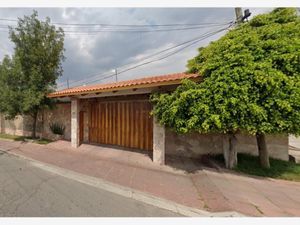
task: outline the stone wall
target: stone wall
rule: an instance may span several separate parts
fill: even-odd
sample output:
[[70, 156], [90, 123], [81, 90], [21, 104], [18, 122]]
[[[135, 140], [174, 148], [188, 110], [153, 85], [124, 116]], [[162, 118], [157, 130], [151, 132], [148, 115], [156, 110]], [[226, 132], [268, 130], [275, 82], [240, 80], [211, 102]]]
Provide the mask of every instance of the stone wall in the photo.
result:
[[[184, 155], [188, 157], [196, 158], [204, 154], [222, 154], [223, 145], [222, 136], [217, 134], [206, 134], [208, 135], [194, 133], [185, 135], [178, 135], [172, 131], [166, 129], [166, 154], [182, 156]], [[267, 145], [269, 149], [271, 157], [284, 160], [288, 160], [288, 136], [274, 135], [268, 135], [267, 138]], [[254, 155], [258, 154], [256, 139], [254, 136], [238, 134], [237, 137], [237, 151], [241, 153], [246, 153]]]
[[3, 133], [14, 135], [24, 136], [28, 136], [32, 134], [31, 133], [32, 127], [31, 129], [32, 120], [30, 117], [26, 116], [27, 117], [18, 116], [13, 120], [9, 120], [5, 119], [4, 115], [0, 115], [0, 132]]
[[65, 126], [65, 130], [64, 139], [69, 140], [71, 139], [71, 104], [69, 103], [58, 103], [54, 109], [50, 110], [45, 110], [42, 114], [39, 119], [39, 121], [42, 121], [42, 137], [44, 138], [53, 139], [55, 135], [51, 132], [50, 127], [50, 123], [55, 122], [62, 124]]
[[[37, 135], [44, 138], [53, 139], [54, 137], [51, 131], [49, 126], [51, 122], [57, 122], [65, 125], [65, 139], [70, 141], [71, 132], [70, 109], [71, 111], [70, 103], [58, 103], [54, 109], [41, 111], [38, 116], [37, 127]], [[27, 136], [31, 136], [32, 126], [32, 118], [29, 116], [19, 116], [12, 120], [6, 120], [4, 116], [0, 114], [0, 128], [1, 128], [0, 132], [3, 133], [14, 135]]]

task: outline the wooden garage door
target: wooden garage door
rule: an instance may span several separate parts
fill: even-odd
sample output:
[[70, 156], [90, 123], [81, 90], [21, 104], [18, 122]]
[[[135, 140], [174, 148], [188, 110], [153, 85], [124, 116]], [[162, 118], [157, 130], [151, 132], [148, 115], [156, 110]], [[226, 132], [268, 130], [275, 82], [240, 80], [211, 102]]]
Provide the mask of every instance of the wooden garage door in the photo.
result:
[[135, 101], [112, 101], [96, 102], [91, 104], [91, 108], [89, 137], [91, 143], [95, 143], [117, 145], [132, 148], [147, 150], [152, 150], [153, 122], [151, 115], [150, 117], [151, 105], [148, 100], [137, 100]]

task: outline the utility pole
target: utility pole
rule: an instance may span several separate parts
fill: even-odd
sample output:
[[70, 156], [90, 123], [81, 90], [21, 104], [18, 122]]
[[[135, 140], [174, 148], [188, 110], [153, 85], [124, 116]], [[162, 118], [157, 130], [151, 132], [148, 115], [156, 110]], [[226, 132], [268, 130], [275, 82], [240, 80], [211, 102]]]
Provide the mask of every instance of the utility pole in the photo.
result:
[[67, 76], [67, 87], [69, 90], [69, 78]]
[[242, 22], [243, 22], [243, 15], [242, 8], [238, 7], [235, 8], [236, 19], [238, 24]]
[[248, 22], [248, 17], [250, 17], [251, 13], [249, 9], [246, 9], [243, 14], [242, 9], [243, 8], [237, 7], [236, 6], [235, 11], [237, 24], [239, 24], [245, 21], [246, 19]]
[[116, 68], [115, 70], [115, 79], [117, 83], [118, 81], [118, 72]]

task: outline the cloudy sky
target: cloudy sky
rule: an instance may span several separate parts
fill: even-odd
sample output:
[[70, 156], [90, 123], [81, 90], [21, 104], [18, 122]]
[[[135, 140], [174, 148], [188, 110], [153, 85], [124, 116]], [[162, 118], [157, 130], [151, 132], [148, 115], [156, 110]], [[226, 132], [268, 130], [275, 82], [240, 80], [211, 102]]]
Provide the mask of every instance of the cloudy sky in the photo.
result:
[[[40, 20], [49, 17], [53, 23], [64, 23], [64, 29], [70, 31], [74, 29], [78, 31], [66, 33], [65, 40], [65, 53], [66, 59], [62, 66], [64, 70], [63, 75], [58, 82], [60, 89], [66, 87], [66, 81], [68, 78], [71, 86], [95, 83], [103, 83], [112, 82], [116, 79], [113, 76], [102, 80], [98, 80], [113, 73], [113, 69], [117, 68], [119, 72], [140, 63], [141, 60], [148, 56], [160, 51], [200, 36], [205, 33], [209, 32], [213, 32], [226, 26], [220, 24], [232, 21], [235, 17], [234, 8], [37, 8]], [[210, 41], [215, 40], [225, 33], [224, 31], [188, 47], [173, 55], [157, 62], [151, 63], [118, 75], [118, 80], [122, 80], [155, 75], [185, 71], [187, 60], [195, 56], [197, 52], [198, 47], [207, 45]], [[154, 25], [153, 27], [141, 28], [137, 28], [141, 31], [146, 29], [150, 30], [157, 29], [167, 30], [168, 31], [150, 32], [100, 32], [87, 34], [86, 29], [91, 32], [91, 28], [73, 27], [68, 27], [68, 24], [100, 24], [98, 23], [119, 25], [123, 24], [146, 25]], [[16, 19], [32, 13], [33, 8], [0, 8], [0, 19]], [[0, 28], [0, 61], [5, 54], [11, 55], [13, 51], [13, 46], [8, 37], [8, 31], [4, 28]], [[186, 29], [180, 30], [166, 27], [154, 27], [158, 24], [210, 24], [214, 22], [214, 25], [206, 25], [196, 29]], [[270, 8], [250, 8], [251, 16], [270, 11]], [[16, 24], [13, 22], [0, 20], [0, 25]], [[133, 64], [123, 67], [122, 66], [130, 63]], [[153, 58], [144, 60], [145, 63]], [[101, 28], [97, 27], [92, 29], [98, 30]], [[154, 57], [159, 57], [162, 55], [158, 55]]]

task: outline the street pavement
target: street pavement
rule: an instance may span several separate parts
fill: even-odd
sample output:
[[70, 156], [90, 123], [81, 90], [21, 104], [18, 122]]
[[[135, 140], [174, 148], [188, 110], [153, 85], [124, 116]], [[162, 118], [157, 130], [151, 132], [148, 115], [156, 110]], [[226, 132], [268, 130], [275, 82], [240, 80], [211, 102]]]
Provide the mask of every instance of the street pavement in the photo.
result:
[[[0, 150], [7, 155], [16, 155], [22, 158], [27, 158], [31, 163], [27, 162], [26, 167], [21, 163], [13, 163], [8, 160], [0, 161], [0, 185], [6, 185], [1, 193], [0, 189], [0, 216], [2, 208], [8, 214], [15, 215], [15, 205], [22, 204], [17, 210], [23, 209], [22, 214], [31, 215], [112, 215], [120, 215], [154, 216], [165, 212], [168, 216], [170, 212], [152, 208], [156, 206], [188, 216], [196, 216], [192, 213], [197, 210], [197, 216], [220, 216], [238, 216], [235, 212], [250, 216], [300, 216], [300, 182], [295, 182], [264, 178], [237, 173], [230, 170], [209, 168], [193, 163], [187, 167], [181, 163], [174, 163], [163, 166], [154, 165], [148, 156], [137, 152], [123, 151], [117, 149], [99, 146], [82, 145], [76, 150], [72, 149], [69, 142], [63, 141], [54, 142], [47, 145], [40, 145], [32, 143], [0, 140]], [[43, 170], [30, 169], [30, 164]], [[35, 206], [35, 214], [31, 213], [33, 202]], [[51, 208], [45, 214], [45, 209], [39, 207]], [[56, 174], [67, 178], [54, 176]], [[100, 190], [111, 191], [109, 193]], [[51, 172], [51, 174], [41, 172]], [[18, 197], [15, 193], [20, 193]], [[17, 211], [19, 216], [21, 211]], [[80, 182], [86, 185], [76, 183]]]
[[20, 217], [24, 216], [29, 217], [50, 217], [54, 216], [58, 217], [62, 216], [67, 217], [71, 216], [78, 217], [92, 216], [95, 217], [121, 217], [168, 217], [181, 216], [167, 210], [162, 209], [131, 199], [106, 191], [62, 177], [32, 166], [28, 161], [2, 152], [0, 155], [0, 216], [4, 217], [11, 216]]

